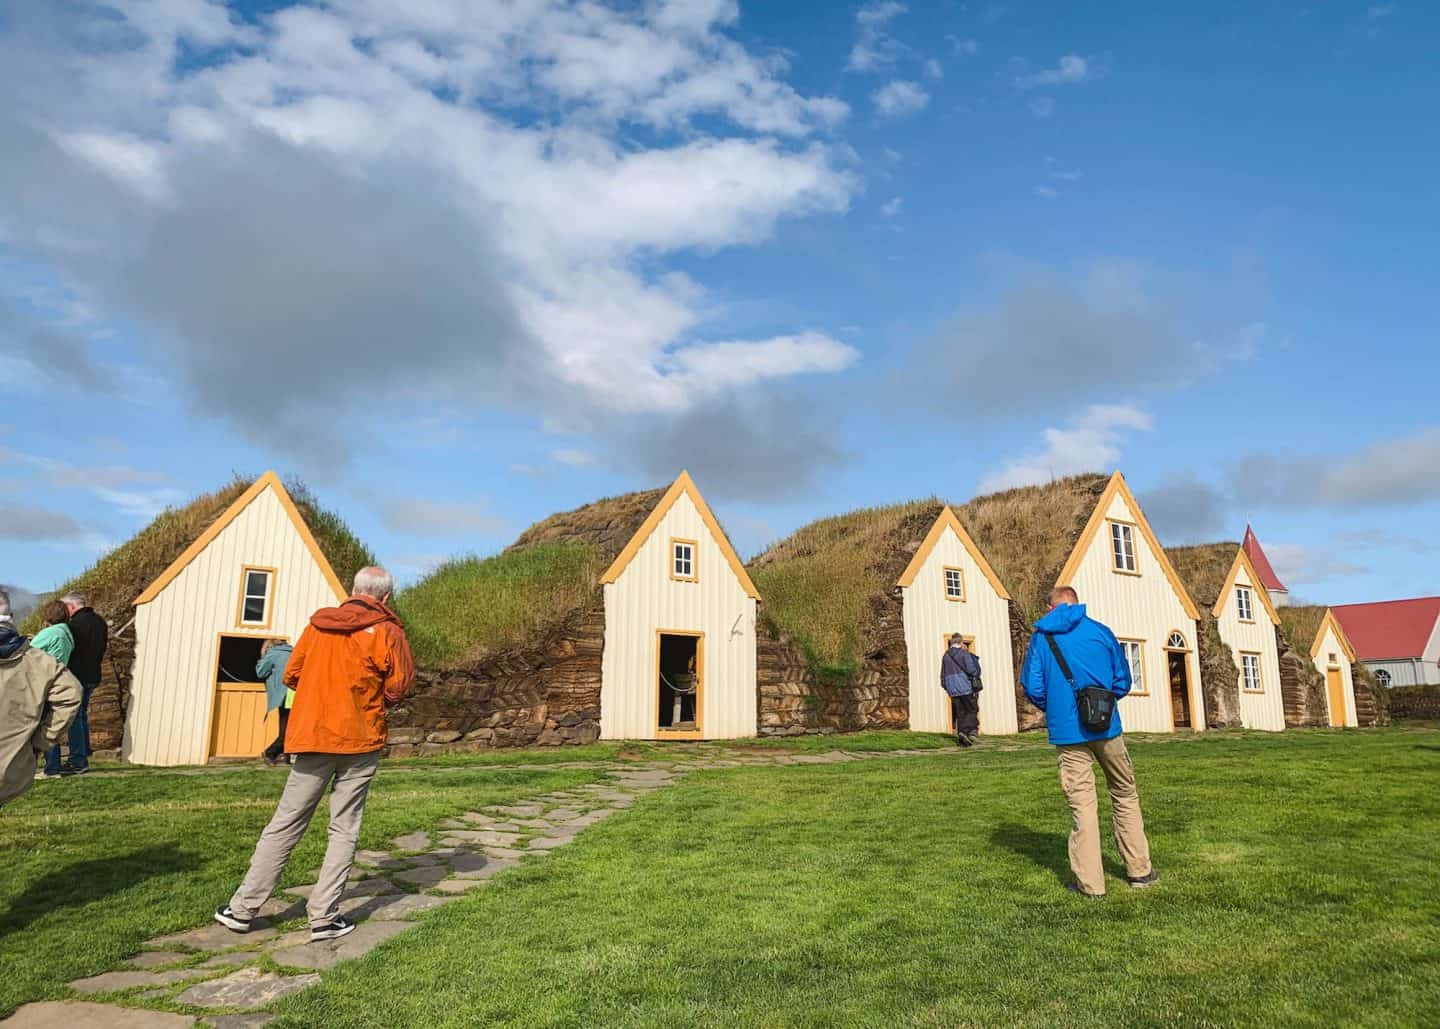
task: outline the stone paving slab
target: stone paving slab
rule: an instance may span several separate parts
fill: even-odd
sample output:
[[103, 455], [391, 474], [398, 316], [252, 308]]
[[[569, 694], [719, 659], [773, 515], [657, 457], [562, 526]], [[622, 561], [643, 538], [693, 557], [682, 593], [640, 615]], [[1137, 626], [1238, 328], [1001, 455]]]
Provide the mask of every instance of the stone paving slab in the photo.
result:
[[536, 817], [543, 813], [543, 805], [534, 803], [504, 806], [498, 805], [489, 807], [485, 810], [520, 817]]
[[441, 881], [449, 876], [449, 869], [440, 866], [424, 867], [397, 873], [395, 877], [398, 880], [421, 886], [432, 885]]
[[8, 1019], [2, 1023], [8, 1029], [191, 1029], [194, 1021], [191, 1016], [121, 1007], [90, 1002], [66, 1001], [62, 1002], [48, 1001], [23, 1005]]
[[[151, 947], [166, 948], [181, 946], [203, 951], [218, 951], [263, 941], [274, 937], [278, 931], [269, 925], [253, 925], [247, 934], [234, 933], [216, 922], [199, 928], [155, 938], [147, 942]], [[256, 923], [263, 921], [257, 918]]]
[[501, 832], [490, 830], [456, 830], [448, 833], [443, 843], [449, 840], [457, 840], [463, 843], [467, 843], [498, 846], [511, 846], [521, 838], [519, 833], [507, 832]]
[[414, 923], [370, 920], [357, 926], [352, 933], [337, 940], [316, 942], [274, 951], [271, 957], [282, 966], [317, 970], [328, 969], [341, 961], [363, 956], [384, 940], [414, 927]]
[[68, 984], [71, 989], [83, 994], [93, 994], [113, 992], [141, 987], [167, 986], [204, 977], [208, 974], [205, 970], [190, 968], [164, 971], [113, 971], [72, 981]]
[[[360, 880], [347, 884], [344, 893], [345, 897], [386, 895], [396, 894], [401, 891], [388, 879], [377, 877]], [[284, 892], [292, 895], [308, 899], [317, 884], [309, 884], [288, 889]], [[295, 905], [298, 909], [293, 917], [297, 917], [305, 913], [305, 905]]]
[[234, 951], [215, 955], [196, 967], [203, 970], [210, 971], [223, 968], [232, 968], [252, 963], [258, 959], [260, 951]]
[[321, 978], [313, 973], [286, 977], [264, 972], [254, 968], [243, 968], [224, 977], [192, 986], [178, 995], [176, 999], [178, 1003], [205, 1008], [222, 1007], [259, 1008], [279, 999], [318, 984]]
[[530, 840], [528, 846], [531, 851], [545, 851], [552, 850], [565, 845], [573, 841], [574, 835], [553, 837], [541, 837]]
[[258, 916], [276, 924], [285, 922], [301, 916], [305, 913], [305, 903], [293, 900], [288, 900], [282, 897], [270, 897], [257, 912]]
[[430, 840], [429, 834], [423, 831], [418, 831], [397, 838], [392, 841], [394, 848], [399, 850], [414, 851], [420, 851], [429, 846]]
[[391, 920], [404, 919], [423, 911], [440, 906], [447, 902], [445, 898], [419, 894], [407, 894], [395, 898], [383, 897], [347, 899], [340, 904], [341, 913], [354, 920]]
[[175, 963], [190, 958], [190, 953], [171, 951], [149, 951], [138, 954], [126, 959], [126, 964], [142, 969], [147, 969]]
[[488, 879], [502, 871], [518, 866], [519, 861], [486, 857], [483, 862], [467, 863], [465, 867], [456, 867], [455, 872], [455, 879], [464, 880], [481, 880]]
[[277, 1016], [272, 1014], [261, 1012], [247, 1012], [249, 1013], [217, 1015], [206, 1018], [201, 1024], [212, 1029], [257, 1029], [275, 1020]]
[[433, 890], [440, 893], [449, 895], [460, 894], [489, 885], [487, 879], [448, 879], [434, 885]]
[[[536, 854], [537, 852], [501, 847], [487, 847], [483, 849], [486, 855], [504, 859], [515, 860], [521, 859]], [[538, 854], [543, 855], [543, 851]]]
[[545, 818], [552, 822], [567, 822], [575, 819], [581, 817], [582, 812], [577, 810], [560, 808], [551, 810], [546, 812]]

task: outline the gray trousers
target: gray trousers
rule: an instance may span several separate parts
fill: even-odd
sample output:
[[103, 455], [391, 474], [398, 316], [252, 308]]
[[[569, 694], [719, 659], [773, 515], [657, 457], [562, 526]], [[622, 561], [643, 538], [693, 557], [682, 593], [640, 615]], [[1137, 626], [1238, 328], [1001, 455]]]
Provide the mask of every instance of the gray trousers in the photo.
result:
[[274, 890], [290, 855], [305, 832], [327, 786], [331, 786], [328, 844], [319, 877], [306, 906], [311, 927], [332, 923], [339, 914], [339, 905], [352, 867], [369, 786], [377, 770], [380, 758], [379, 751], [366, 754], [344, 755], [310, 753], [297, 754], [275, 814], [259, 838], [246, 876], [228, 905], [241, 918], [253, 918]]

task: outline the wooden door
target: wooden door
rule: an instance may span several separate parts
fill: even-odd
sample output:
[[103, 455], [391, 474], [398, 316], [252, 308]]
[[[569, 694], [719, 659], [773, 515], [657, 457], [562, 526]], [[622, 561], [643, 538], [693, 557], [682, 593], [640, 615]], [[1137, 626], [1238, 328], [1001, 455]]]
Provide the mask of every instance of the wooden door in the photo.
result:
[[1330, 726], [1335, 727], [1342, 727], [1346, 724], [1343, 675], [1340, 668], [1328, 668], [1326, 674]]
[[266, 692], [264, 683], [218, 682], [211, 755], [215, 757], [257, 757], [273, 741], [278, 731], [278, 711], [266, 712]]

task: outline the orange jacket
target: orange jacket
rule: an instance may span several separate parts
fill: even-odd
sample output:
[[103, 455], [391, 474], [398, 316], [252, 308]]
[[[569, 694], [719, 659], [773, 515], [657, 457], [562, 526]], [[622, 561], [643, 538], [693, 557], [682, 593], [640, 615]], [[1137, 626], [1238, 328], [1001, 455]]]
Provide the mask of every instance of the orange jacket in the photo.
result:
[[378, 750], [387, 742], [386, 711], [409, 691], [414, 679], [414, 664], [409, 644], [397, 616], [384, 604], [368, 596], [354, 595], [338, 607], [320, 609], [312, 617], [293, 650], [283, 680], [296, 694], [287, 725], [285, 748], [290, 753], [360, 754]]

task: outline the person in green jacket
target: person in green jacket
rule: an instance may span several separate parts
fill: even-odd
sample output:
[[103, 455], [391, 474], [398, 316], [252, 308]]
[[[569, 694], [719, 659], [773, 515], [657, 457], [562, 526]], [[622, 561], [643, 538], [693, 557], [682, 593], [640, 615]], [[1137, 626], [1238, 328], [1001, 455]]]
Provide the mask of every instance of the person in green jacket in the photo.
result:
[[62, 665], [66, 665], [74, 649], [75, 641], [68, 625], [68, 610], [64, 604], [56, 599], [46, 603], [42, 611], [42, 618], [46, 626], [35, 634], [30, 642], [31, 647], [49, 654]]
[[282, 638], [268, 640], [262, 646], [260, 659], [256, 666], [256, 674], [266, 682], [267, 712], [278, 709], [279, 730], [276, 738], [262, 754], [267, 764], [275, 765], [287, 756], [285, 750], [285, 737], [289, 713], [294, 701], [294, 691], [287, 688], [283, 680], [292, 651], [292, 645]]

